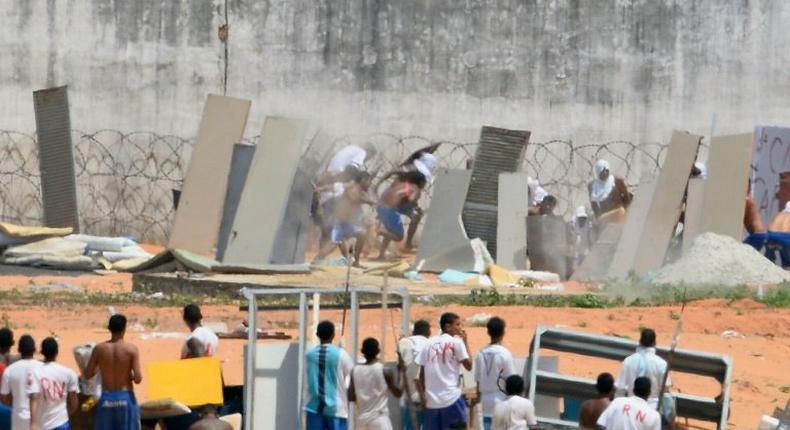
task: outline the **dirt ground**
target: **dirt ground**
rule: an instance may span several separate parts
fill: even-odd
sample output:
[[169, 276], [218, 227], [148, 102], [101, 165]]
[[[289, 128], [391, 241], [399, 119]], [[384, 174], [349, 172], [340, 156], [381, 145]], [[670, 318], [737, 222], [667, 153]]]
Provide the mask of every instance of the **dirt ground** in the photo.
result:
[[[768, 309], [750, 300], [731, 301], [707, 300], [688, 304], [684, 313], [684, 330], [679, 347], [732, 355], [734, 359], [730, 424], [735, 429], [754, 429], [762, 414], [770, 414], [775, 407], [783, 407], [790, 392], [790, 374], [781, 370], [790, 355], [790, 309]], [[423, 318], [434, 324], [442, 312], [449, 309], [461, 315], [466, 322], [473, 354], [487, 343], [485, 328], [468, 322], [473, 315], [482, 313], [501, 316], [509, 323], [505, 343], [517, 356], [526, 356], [534, 330], [539, 325], [555, 326], [594, 333], [624, 336], [636, 339], [641, 327], [652, 327], [659, 333], [659, 343], [667, 345], [677, 322], [677, 307], [587, 309], [565, 308], [450, 306], [446, 308], [421, 305], [412, 305], [411, 320]], [[0, 304], [0, 324], [7, 323], [13, 327], [17, 338], [27, 332], [39, 341], [47, 336], [58, 336], [64, 352], [81, 343], [106, 339], [107, 306], [101, 305], [59, 305], [55, 303], [26, 305], [4, 302]], [[116, 305], [115, 310], [127, 315], [130, 321], [127, 339], [139, 346], [144, 367], [152, 361], [178, 359], [183, 336], [188, 332], [180, 319], [180, 309]], [[30, 285], [64, 282], [81, 287], [85, 290], [121, 293], [131, 291], [131, 277], [127, 273], [107, 276], [90, 275], [72, 276], [34, 276], [16, 275], [0, 276], [0, 290], [16, 289], [23, 290]], [[400, 320], [400, 311], [392, 311], [385, 321], [386, 334], [382, 338], [382, 318], [379, 309], [361, 312], [360, 338], [372, 336], [384, 339], [386, 358], [394, 359], [392, 327]], [[608, 371], [617, 374], [619, 367], [617, 362], [557, 353], [560, 357], [560, 372], [593, 379], [599, 372]], [[229, 384], [242, 384], [242, 340], [221, 340], [217, 357], [222, 361], [225, 381]], [[276, 329], [296, 336], [297, 311], [267, 311], [259, 314], [260, 328]], [[676, 389], [682, 392], [710, 396], [718, 395], [718, 383], [699, 377], [674, 374], [673, 378]], [[209, 305], [203, 307], [205, 321], [224, 322], [232, 330], [247, 316], [235, 305]], [[322, 317], [340, 323], [341, 311], [322, 311]], [[70, 353], [63, 353], [59, 360], [77, 370]], [[145, 378], [137, 391], [140, 398], [145, 400], [147, 391]], [[724, 331], [734, 331], [733, 336], [723, 336]]]

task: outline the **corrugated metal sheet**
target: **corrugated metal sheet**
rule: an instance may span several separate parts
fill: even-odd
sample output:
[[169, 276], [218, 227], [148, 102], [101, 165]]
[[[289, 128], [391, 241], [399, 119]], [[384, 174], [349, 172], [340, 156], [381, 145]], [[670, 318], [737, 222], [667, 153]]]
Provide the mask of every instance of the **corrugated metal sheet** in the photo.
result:
[[488, 249], [492, 256], [496, 259], [496, 237], [498, 190], [498, 178], [500, 173], [517, 171], [522, 163], [527, 143], [530, 135], [530, 131], [512, 130], [490, 127], [482, 127], [480, 141], [474, 160], [472, 171], [472, 177], [462, 217], [469, 238], [480, 238], [486, 242]]
[[75, 232], [79, 231], [79, 220], [75, 171], [68, 99], [67, 86], [58, 87], [35, 91], [33, 95], [38, 140], [39, 164], [41, 176], [41, 186], [43, 203], [44, 225], [51, 227], [72, 227]]

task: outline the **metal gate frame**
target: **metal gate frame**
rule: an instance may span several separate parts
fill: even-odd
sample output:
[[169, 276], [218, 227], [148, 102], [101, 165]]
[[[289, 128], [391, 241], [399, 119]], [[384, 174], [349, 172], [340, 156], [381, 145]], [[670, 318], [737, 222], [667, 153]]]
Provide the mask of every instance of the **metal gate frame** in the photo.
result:
[[[307, 295], [311, 294], [313, 301], [313, 313], [316, 317], [320, 309], [320, 299], [322, 294], [344, 294], [348, 292], [350, 299], [349, 309], [350, 313], [351, 342], [350, 348], [354, 355], [358, 349], [359, 293], [388, 295], [393, 294], [401, 297], [401, 328], [402, 334], [407, 334], [410, 326], [409, 297], [408, 291], [405, 287], [389, 288], [360, 288], [352, 287], [347, 290], [339, 288], [330, 289], [324, 288], [288, 288], [280, 286], [262, 286], [258, 288], [242, 288], [239, 293], [248, 301], [248, 325], [247, 352], [245, 364], [244, 385], [244, 430], [252, 430], [254, 411], [254, 379], [256, 356], [258, 303], [257, 298], [265, 296], [272, 296], [299, 295], [299, 325], [297, 390], [299, 394], [296, 413], [300, 422], [303, 405], [305, 357], [307, 341], [307, 312], [308, 300]], [[384, 305], [388, 299], [384, 297]]]

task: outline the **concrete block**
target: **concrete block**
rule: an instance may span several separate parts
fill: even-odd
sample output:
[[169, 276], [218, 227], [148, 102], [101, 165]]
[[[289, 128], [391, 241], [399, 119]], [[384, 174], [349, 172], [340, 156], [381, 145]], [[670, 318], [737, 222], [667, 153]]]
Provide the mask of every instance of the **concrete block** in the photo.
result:
[[526, 270], [527, 246], [527, 233], [525, 220], [528, 215], [528, 198], [529, 190], [527, 181], [529, 177], [524, 173], [504, 173], [499, 175], [498, 192], [499, 196], [498, 203], [497, 236], [497, 264], [512, 270]]
[[233, 145], [242, 140], [251, 103], [250, 101], [210, 94], [207, 98], [196, 140], [185, 179], [169, 240], [168, 247], [183, 249], [201, 254], [213, 253], [222, 219], [225, 196], [233, 149]]
[[44, 225], [48, 227], [72, 227], [75, 234], [80, 230], [74, 160], [67, 86], [38, 90], [33, 93], [39, 161], [41, 190], [43, 207]]
[[707, 168], [708, 174], [705, 185], [700, 232], [710, 232], [729, 236], [739, 241], [743, 240], [743, 216], [745, 209], [745, 197], [747, 192], [752, 152], [752, 141], [754, 136], [750, 133], [737, 135], [719, 136], [714, 137], [709, 151]]
[[307, 123], [301, 120], [278, 117], [267, 117], [264, 124], [261, 139], [252, 161], [223, 257], [223, 263], [234, 265], [263, 265], [273, 263], [273, 256], [279, 252], [276, 247], [287, 247], [292, 250], [295, 245], [296, 237], [292, 237], [289, 242], [277, 242], [278, 236], [287, 208], [293, 182], [307, 130]]
[[536, 215], [527, 217], [526, 222], [528, 241], [527, 245], [530, 264], [530, 270], [546, 271], [558, 274], [564, 280], [567, 276], [567, 225], [561, 217]]
[[589, 252], [582, 261], [578, 268], [575, 270], [570, 279], [576, 281], [600, 282], [606, 279], [622, 234], [624, 225], [619, 223], [609, 223], [604, 226], [598, 238]]

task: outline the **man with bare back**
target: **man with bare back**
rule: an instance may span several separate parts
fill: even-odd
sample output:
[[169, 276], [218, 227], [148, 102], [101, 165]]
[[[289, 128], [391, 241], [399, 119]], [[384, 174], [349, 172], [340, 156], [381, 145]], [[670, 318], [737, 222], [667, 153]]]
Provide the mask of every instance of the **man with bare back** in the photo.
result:
[[101, 371], [102, 395], [97, 404], [94, 429], [99, 430], [140, 430], [140, 425], [139, 411], [133, 391], [133, 384], [140, 384], [142, 380], [138, 348], [133, 345], [124, 341], [124, 337], [126, 329], [126, 318], [119, 313], [110, 317], [108, 328], [111, 334], [111, 340], [96, 345], [93, 351], [84, 376], [89, 379]]
[[397, 173], [396, 179], [392, 183], [382, 194], [376, 209], [380, 227], [378, 233], [383, 238], [379, 250], [378, 260], [384, 260], [387, 248], [391, 241], [400, 242], [404, 237], [404, 228], [401, 215], [408, 215], [413, 212], [421, 195], [422, 190], [427, 184], [426, 176], [418, 171]]

